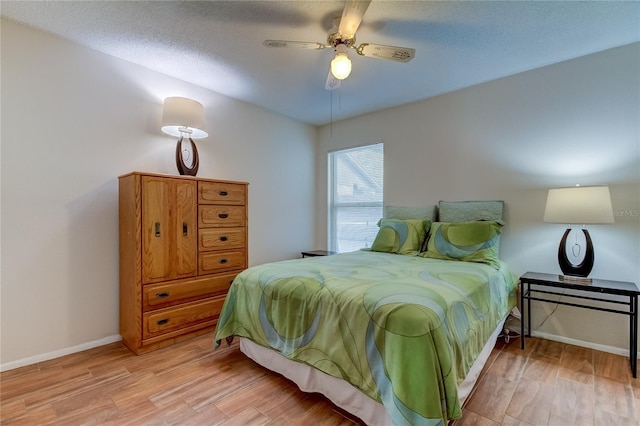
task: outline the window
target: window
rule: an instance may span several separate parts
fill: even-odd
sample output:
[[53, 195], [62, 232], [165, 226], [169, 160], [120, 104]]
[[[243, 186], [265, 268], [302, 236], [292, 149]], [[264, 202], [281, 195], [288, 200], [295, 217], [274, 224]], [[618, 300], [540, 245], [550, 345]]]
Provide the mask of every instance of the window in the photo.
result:
[[363, 248], [370, 247], [378, 231], [377, 222], [382, 217], [383, 207], [383, 143], [332, 152], [329, 153], [329, 216], [328, 220], [329, 230], [329, 250], [340, 252], [354, 251]]

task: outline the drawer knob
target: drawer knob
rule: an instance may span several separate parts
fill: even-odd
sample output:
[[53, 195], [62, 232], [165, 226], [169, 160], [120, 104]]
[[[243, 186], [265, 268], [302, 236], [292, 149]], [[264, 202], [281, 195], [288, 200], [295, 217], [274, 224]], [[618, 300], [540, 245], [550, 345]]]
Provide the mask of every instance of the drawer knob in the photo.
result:
[[163, 299], [161, 298], [166, 298], [170, 296], [170, 293], [166, 292], [161, 292], [163, 293], [157, 293], [156, 296], [158, 298]]
[[169, 321], [168, 317], [157, 321], [157, 325], [164, 325], [168, 323]]
[[219, 195], [222, 196], [227, 196], [228, 194], [228, 192], [226, 191], [219, 191]]
[[226, 241], [229, 239], [225, 236], [221, 236], [220, 239], [220, 241]]
[[224, 219], [228, 217], [228, 214], [226, 213], [222, 213], [218, 214], [218, 217], [222, 219]]
[[226, 259], [221, 259], [220, 262], [220, 264], [225, 264], [229, 261]]

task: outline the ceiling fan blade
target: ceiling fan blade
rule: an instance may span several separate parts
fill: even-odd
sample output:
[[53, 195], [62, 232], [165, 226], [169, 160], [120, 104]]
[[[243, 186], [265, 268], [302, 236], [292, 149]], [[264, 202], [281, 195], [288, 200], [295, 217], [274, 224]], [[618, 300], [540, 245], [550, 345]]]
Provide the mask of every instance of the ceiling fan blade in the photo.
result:
[[287, 41], [283, 40], [264, 40], [263, 45], [267, 47], [286, 48], [293, 48], [310, 49], [317, 50], [329, 47], [331, 46], [316, 42]]
[[369, 0], [349, 0], [345, 5], [339, 27], [339, 32], [342, 37], [348, 38], [352, 38], [355, 34], [371, 1]]
[[341, 80], [338, 79], [334, 77], [331, 71], [331, 69], [329, 69], [326, 83], [325, 88], [327, 90], [333, 90], [339, 88], [341, 84]]
[[405, 63], [411, 61], [415, 56], [415, 49], [411, 48], [391, 46], [363, 43], [355, 49], [359, 55], [391, 60]]

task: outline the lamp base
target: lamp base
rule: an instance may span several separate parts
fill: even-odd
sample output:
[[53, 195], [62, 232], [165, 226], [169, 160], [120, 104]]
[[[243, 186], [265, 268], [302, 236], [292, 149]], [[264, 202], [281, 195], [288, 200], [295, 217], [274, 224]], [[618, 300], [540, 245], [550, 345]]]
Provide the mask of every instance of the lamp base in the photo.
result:
[[194, 142], [191, 137], [189, 139], [193, 161], [191, 167], [187, 166], [184, 161], [183, 153], [181, 148], [184, 137], [180, 135], [176, 148], [176, 164], [178, 171], [181, 175], [196, 176], [199, 166], [199, 158], [197, 149]]
[[592, 279], [587, 277], [583, 277], [566, 275], [559, 275], [559, 280], [571, 283], [582, 284], [590, 284], [592, 283]]
[[586, 243], [586, 248], [583, 260], [578, 264], [573, 264], [568, 258], [566, 252], [566, 244], [568, 236], [572, 228], [567, 228], [560, 242], [558, 253], [558, 260], [560, 268], [565, 276], [580, 277], [587, 277], [593, 268], [594, 262], [594, 251], [593, 244], [587, 229], [583, 228], [582, 231], [584, 235]]

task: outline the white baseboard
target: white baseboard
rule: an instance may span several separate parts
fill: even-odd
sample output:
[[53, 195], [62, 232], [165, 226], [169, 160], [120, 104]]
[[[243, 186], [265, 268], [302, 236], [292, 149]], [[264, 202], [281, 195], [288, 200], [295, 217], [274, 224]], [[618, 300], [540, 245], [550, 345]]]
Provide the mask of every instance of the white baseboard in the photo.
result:
[[559, 336], [543, 332], [533, 331], [532, 336], [559, 342], [592, 349], [600, 351], [628, 357], [630, 356], [629, 350], [615, 347], [588, 342], [570, 338], [569, 337]]
[[0, 364], [0, 371], [5, 371], [57, 358], [63, 356], [79, 352], [123, 340], [120, 335], [112, 335], [105, 338], [58, 350], [18, 360]]

